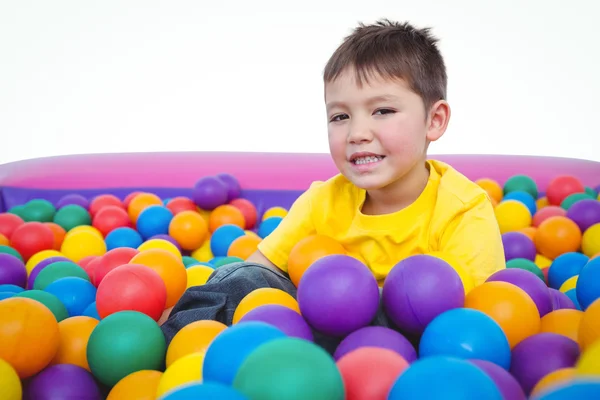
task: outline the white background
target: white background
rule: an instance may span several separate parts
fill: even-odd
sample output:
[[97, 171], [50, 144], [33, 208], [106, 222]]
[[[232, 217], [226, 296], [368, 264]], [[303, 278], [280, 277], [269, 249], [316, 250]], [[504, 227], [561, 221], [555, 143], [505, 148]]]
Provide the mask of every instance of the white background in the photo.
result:
[[332, 52], [359, 21], [372, 22], [381, 17], [432, 27], [446, 61], [449, 78], [449, 99], [453, 113], [447, 134], [429, 150], [433, 153], [483, 153], [549, 155], [600, 160], [598, 141], [600, 77], [600, 2], [595, 0], [504, 0], [500, 1], [462, 0], [389, 0], [305, 0], [297, 2], [252, 0], [205, 1], [201, 0], [129, 1], [0, 0], [0, 163], [36, 157], [80, 153], [167, 151], [209, 151], [328, 152], [321, 71]]

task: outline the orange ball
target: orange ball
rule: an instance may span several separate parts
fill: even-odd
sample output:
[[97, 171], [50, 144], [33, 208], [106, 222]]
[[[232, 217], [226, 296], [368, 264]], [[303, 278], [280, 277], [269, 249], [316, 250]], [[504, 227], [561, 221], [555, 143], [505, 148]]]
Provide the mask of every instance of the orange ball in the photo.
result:
[[288, 273], [295, 286], [298, 287], [301, 278], [305, 271], [316, 261], [324, 256], [338, 254], [344, 255], [347, 252], [341, 244], [328, 236], [320, 235], [311, 235], [304, 238], [294, 245], [288, 257]]
[[32, 299], [21, 297], [13, 297], [0, 301], [0, 357], [9, 363], [15, 370], [21, 379], [33, 376], [48, 366], [58, 350], [60, 334], [57, 321], [53, 313], [43, 304]]
[[130, 260], [130, 264], [139, 264], [147, 266], [157, 272], [165, 284], [167, 294], [167, 298], [165, 308], [173, 307], [181, 297], [185, 291], [187, 286], [187, 275], [185, 267], [181, 259], [179, 259], [169, 251], [161, 249], [151, 249], [142, 251]]
[[229, 247], [227, 255], [232, 256], [240, 257], [241, 259], [245, 260], [257, 250], [258, 245], [262, 240], [260, 237], [251, 235], [244, 235], [234, 240]]
[[538, 210], [546, 207], [549, 206], [549, 202], [547, 198], [548, 197], [541, 197], [536, 200], [536, 207]]
[[210, 214], [209, 219], [209, 226], [210, 232], [214, 232], [218, 228], [223, 225], [232, 224], [238, 226], [243, 229], [245, 229], [245, 219], [242, 211], [236, 207], [232, 205], [227, 204], [216, 207]]
[[99, 322], [97, 319], [85, 316], [75, 316], [63, 320], [58, 324], [60, 339], [57, 353], [50, 364], [70, 364], [79, 366], [91, 372], [87, 359], [87, 346], [91, 333]]
[[582, 239], [582, 234], [580, 229], [577, 224], [567, 217], [561, 216], [554, 216], [547, 219], [539, 225], [535, 238], [535, 244], [539, 253], [551, 259], [554, 259], [562, 254], [569, 252], [576, 252], [580, 247]]
[[226, 329], [226, 325], [220, 322], [212, 320], [199, 320], [186, 325], [174, 336], [167, 350], [166, 359], [166, 366], [167, 368], [179, 359], [187, 355], [198, 352], [204, 353], [217, 335]]
[[64, 228], [57, 224], [52, 222], [45, 222], [44, 225], [48, 226], [51, 230], [54, 236], [54, 242], [53, 249], [56, 250], [60, 250], [62, 244], [66, 234], [66, 232]]
[[163, 372], [152, 370], [140, 370], [130, 374], [121, 379], [110, 391], [106, 400], [155, 400], [160, 380], [163, 376]]
[[148, 207], [154, 205], [163, 205], [162, 200], [156, 195], [152, 193], [140, 193], [131, 199], [129, 203], [128, 210], [128, 214], [132, 222], [136, 223], [139, 215]]
[[533, 241], [535, 240], [535, 236], [537, 231], [537, 228], [533, 227], [525, 227], [527, 228], [522, 228], [519, 232], [523, 233], [526, 235]]
[[481, 178], [483, 179], [478, 179], [475, 183], [479, 185], [482, 189], [486, 191], [491, 199], [497, 203], [499, 203], [503, 198], [503, 190], [501, 186], [495, 181], [491, 179], [487, 178]]
[[295, 298], [286, 292], [282, 290], [274, 288], [259, 288], [261, 289], [256, 289], [246, 295], [238, 305], [234, 313], [232, 324], [238, 323], [246, 313], [260, 306], [270, 304], [275, 304], [290, 308], [300, 314], [299, 306]]
[[576, 375], [576, 369], [572, 367], [570, 368], [563, 368], [553, 371], [546, 375], [538, 381], [532, 390], [531, 395], [530, 393], [531, 398], [551, 388], [568, 382], [574, 379]]
[[547, 314], [541, 318], [541, 325], [540, 332], [543, 332], [559, 334], [578, 342], [579, 329], [581, 320], [583, 316], [583, 312], [575, 309], [558, 309]]
[[600, 340], [600, 298], [587, 307], [582, 316], [579, 327], [578, 340], [581, 347], [584, 350], [595, 342]]
[[541, 324], [539, 313], [537, 307], [531, 298], [525, 291], [518, 287], [507, 282], [495, 281], [490, 282], [486, 282], [474, 288], [466, 295], [464, 307], [478, 310], [486, 314], [498, 323], [504, 332], [510, 345], [511, 349], [526, 338], [539, 333]]
[[182, 249], [190, 251], [198, 249], [208, 237], [208, 228], [204, 219], [197, 211], [184, 210], [176, 214], [172, 219], [169, 226], [169, 235], [179, 244]]
[[9, 240], [4, 235], [0, 233], [0, 245], [9, 246]]

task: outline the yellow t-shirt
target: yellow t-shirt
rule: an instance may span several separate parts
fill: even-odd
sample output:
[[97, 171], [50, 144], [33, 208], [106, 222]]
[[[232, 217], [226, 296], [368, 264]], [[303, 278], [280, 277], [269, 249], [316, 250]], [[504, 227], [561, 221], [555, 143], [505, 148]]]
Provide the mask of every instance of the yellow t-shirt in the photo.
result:
[[401, 260], [411, 255], [444, 252], [456, 259], [472, 275], [475, 285], [483, 283], [491, 274], [505, 267], [504, 252], [499, 228], [490, 199], [484, 190], [448, 165], [439, 161], [428, 160], [430, 175], [425, 189], [414, 203], [400, 211], [383, 215], [367, 215], [360, 212], [367, 192], [355, 186], [341, 174], [323, 182], [316, 182], [297, 199], [277, 228], [259, 244], [258, 248], [263, 255], [282, 270], [287, 271], [288, 255], [295, 244], [304, 237], [315, 234], [326, 235], [341, 243], [349, 254], [365, 262], [379, 282], [383, 281], [391, 269]]

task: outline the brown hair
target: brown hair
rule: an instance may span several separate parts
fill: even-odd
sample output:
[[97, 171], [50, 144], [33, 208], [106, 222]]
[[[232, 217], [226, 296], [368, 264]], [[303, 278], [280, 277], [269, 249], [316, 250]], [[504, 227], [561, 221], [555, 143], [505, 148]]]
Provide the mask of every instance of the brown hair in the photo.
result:
[[391, 22], [387, 19], [383, 19], [370, 26], [360, 23], [335, 51], [327, 63], [324, 70], [324, 83], [333, 82], [346, 68], [353, 68], [356, 73], [356, 78], [359, 85], [368, 80], [369, 75], [377, 74], [387, 79], [403, 79], [414, 92], [420, 95], [423, 100], [425, 107], [429, 107], [439, 100], [446, 100], [447, 76], [444, 61], [436, 45], [438, 40], [430, 34], [430, 28], [418, 29], [408, 23]]

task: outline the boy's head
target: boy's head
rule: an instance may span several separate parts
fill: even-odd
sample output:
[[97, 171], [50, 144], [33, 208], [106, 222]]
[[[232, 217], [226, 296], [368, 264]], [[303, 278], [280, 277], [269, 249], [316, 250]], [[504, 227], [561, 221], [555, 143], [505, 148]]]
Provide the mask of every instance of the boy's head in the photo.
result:
[[347, 37], [330, 58], [324, 70], [325, 95], [328, 123], [330, 150], [334, 161], [342, 173], [358, 186], [368, 190], [382, 189], [400, 181], [407, 180], [416, 168], [422, 168], [428, 144], [442, 136], [447, 126], [450, 110], [446, 100], [447, 76], [443, 59], [436, 45], [437, 39], [430, 35], [429, 29], [418, 29], [406, 23], [397, 23], [383, 20], [371, 25], [360, 25]]

